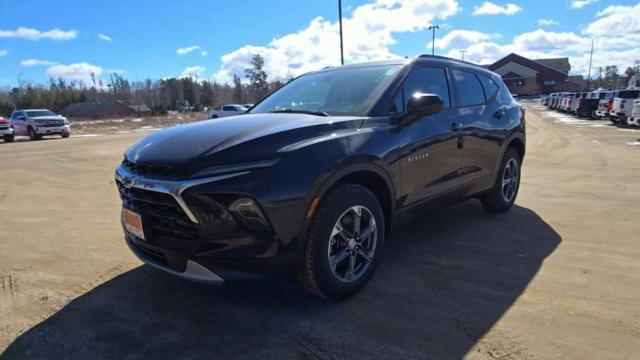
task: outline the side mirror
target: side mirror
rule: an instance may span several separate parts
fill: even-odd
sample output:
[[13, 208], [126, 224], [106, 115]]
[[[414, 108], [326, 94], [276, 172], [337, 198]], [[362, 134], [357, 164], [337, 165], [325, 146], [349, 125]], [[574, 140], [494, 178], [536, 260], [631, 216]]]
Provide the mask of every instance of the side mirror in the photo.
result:
[[407, 114], [406, 119], [402, 122], [407, 123], [412, 122], [422, 117], [438, 113], [444, 109], [444, 103], [439, 95], [416, 92], [411, 97], [407, 105]]
[[18, 119], [19, 120], [23, 121], [27, 119], [26, 118], [25, 116], [19, 116]]

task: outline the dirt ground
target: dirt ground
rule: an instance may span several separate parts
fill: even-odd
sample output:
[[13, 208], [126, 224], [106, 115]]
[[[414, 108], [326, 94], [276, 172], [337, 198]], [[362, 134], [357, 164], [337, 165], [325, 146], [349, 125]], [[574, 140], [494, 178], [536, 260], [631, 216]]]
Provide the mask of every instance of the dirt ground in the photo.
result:
[[112, 174], [125, 149], [146, 133], [142, 132], [0, 144], [0, 283], [0, 350], [2, 359], [75, 358], [79, 359], [240, 358], [278, 359], [293, 358], [331, 359], [335, 358], [532, 359], [639, 359], [640, 351], [640, 220], [640, 130], [614, 128], [603, 121], [581, 121], [527, 104], [528, 148], [517, 206], [503, 215], [487, 215], [475, 200], [436, 213], [424, 214], [424, 218], [396, 232], [387, 244], [385, 257], [369, 285], [351, 299], [335, 304], [309, 294], [295, 284], [271, 279], [250, 280], [214, 287], [191, 283], [140, 265], [124, 244], [119, 223], [119, 201]]

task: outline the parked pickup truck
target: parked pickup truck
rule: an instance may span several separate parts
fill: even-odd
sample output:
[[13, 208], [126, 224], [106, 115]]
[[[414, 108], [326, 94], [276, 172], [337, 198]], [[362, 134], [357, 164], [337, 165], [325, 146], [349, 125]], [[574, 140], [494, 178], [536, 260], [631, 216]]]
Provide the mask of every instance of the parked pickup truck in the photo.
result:
[[601, 119], [609, 116], [609, 112], [611, 109], [613, 104], [613, 100], [616, 95], [617, 91], [607, 91], [603, 99], [599, 100], [598, 107], [596, 111], [596, 119]]
[[631, 108], [633, 104], [634, 99], [640, 98], [640, 90], [620, 90], [613, 100], [613, 103], [609, 113], [610, 120], [614, 123], [620, 123], [626, 121], [628, 116], [631, 112]]
[[631, 111], [631, 115], [627, 118], [627, 125], [632, 126], [640, 126], [640, 99], [636, 99], [633, 103], [633, 107]]
[[0, 116], [0, 135], [5, 142], [13, 142], [15, 130], [14, 130], [13, 126], [9, 120], [4, 118]]
[[45, 109], [25, 109], [23, 110], [15, 110], [11, 117], [11, 122], [14, 127], [16, 136], [21, 135], [25, 135], [29, 136], [31, 140], [39, 140], [45, 135], [59, 135], [66, 139], [70, 134], [70, 128], [68, 120], [63, 116], [55, 114], [49, 110]]
[[600, 100], [605, 98], [607, 92], [601, 91], [587, 92], [584, 98], [579, 99], [579, 103], [576, 110], [576, 115], [580, 117], [589, 118], [596, 118], [596, 113]]
[[235, 104], [222, 105], [219, 109], [212, 109], [208, 111], [208, 116], [210, 119], [238, 115], [243, 114], [249, 109], [245, 105]]

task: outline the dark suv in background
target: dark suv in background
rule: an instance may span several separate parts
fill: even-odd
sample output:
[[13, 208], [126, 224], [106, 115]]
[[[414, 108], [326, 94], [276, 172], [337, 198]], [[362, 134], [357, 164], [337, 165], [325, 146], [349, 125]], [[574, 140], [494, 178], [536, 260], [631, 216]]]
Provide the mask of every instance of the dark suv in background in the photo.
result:
[[122, 164], [116, 170], [116, 179], [123, 205], [122, 220], [127, 244], [140, 259], [154, 267], [197, 281], [218, 283], [246, 272], [297, 276], [310, 290], [333, 299], [354, 293], [368, 281], [381, 257], [390, 230], [401, 221], [414, 217], [417, 211], [478, 197], [488, 212], [506, 212], [514, 203], [520, 183], [520, 169], [525, 153], [525, 114], [497, 74], [469, 63], [435, 56], [420, 56], [413, 60], [387, 61], [330, 68], [302, 75], [258, 103], [247, 114], [172, 127], [147, 136], [129, 149]]

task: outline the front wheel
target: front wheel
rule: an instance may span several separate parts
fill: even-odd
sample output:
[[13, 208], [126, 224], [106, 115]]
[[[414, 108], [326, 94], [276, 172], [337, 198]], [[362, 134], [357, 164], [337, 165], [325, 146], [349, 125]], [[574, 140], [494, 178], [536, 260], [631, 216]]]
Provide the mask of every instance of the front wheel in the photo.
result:
[[382, 209], [376, 197], [365, 187], [353, 184], [341, 184], [327, 195], [322, 201], [312, 221], [306, 241], [303, 267], [300, 274], [303, 285], [313, 292], [331, 299], [340, 299], [353, 294], [365, 285], [373, 274], [382, 252], [385, 235], [385, 227]]
[[31, 140], [39, 140], [43, 137], [42, 136], [36, 133], [33, 128], [29, 127], [28, 130], [28, 135]]
[[8, 135], [4, 135], [3, 137], [3, 140], [7, 143], [13, 142], [14, 140], [14, 135], [12, 134]]
[[521, 160], [519, 155], [513, 148], [509, 147], [505, 152], [500, 168], [493, 187], [481, 200], [482, 204], [486, 211], [491, 212], [503, 212], [509, 210], [515, 201], [519, 188], [520, 180]]
[[61, 136], [63, 138], [69, 138], [70, 134], [71, 133], [62, 133]]

